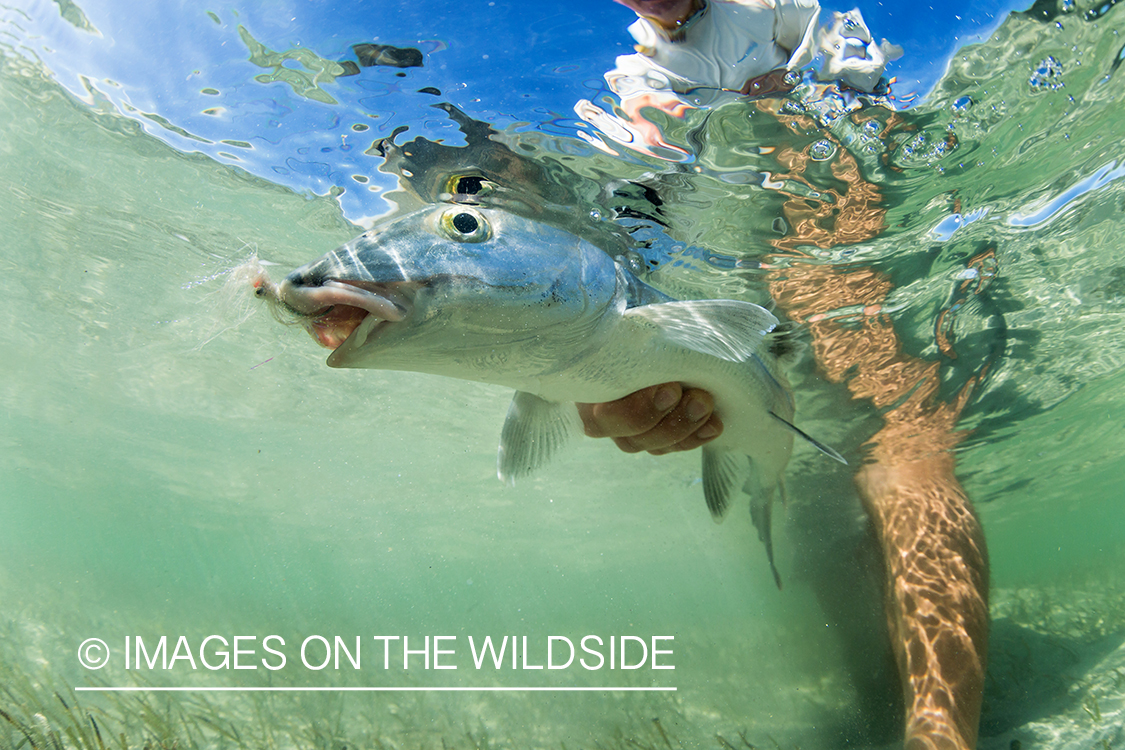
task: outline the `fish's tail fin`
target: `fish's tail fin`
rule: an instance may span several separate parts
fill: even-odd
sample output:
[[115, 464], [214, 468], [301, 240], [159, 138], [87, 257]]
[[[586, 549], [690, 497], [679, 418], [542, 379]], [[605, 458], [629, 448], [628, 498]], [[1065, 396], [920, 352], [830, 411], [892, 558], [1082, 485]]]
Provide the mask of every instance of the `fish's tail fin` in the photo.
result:
[[760, 469], [750, 457], [739, 452], [726, 450], [712, 446], [703, 446], [703, 480], [705, 500], [716, 524], [722, 521], [734, 497], [740, 490], [750, 495], [750, 513], [760, 541], [764, 544], [771, 572], [778, 589], [782, 588], [781, 578], [775, 563], [771, 532], [773, 498], [775, 487], [780, 487], [785, 500], [783, 480], [779, 474], [769, 486], [764, 485], [760, 477]]
[[744, 485], [742, 490], [750, 495], [750, 508], [751, 520], [758, 532], [759, 539], [764, 545], [771, 572], [778, 589], [782, 590], [782, 581], [778, 570], [776, 566], [772, 538], [772, 510], [774, 495], [774, 487], [764, 487], [757, 476], [757, 472], [753, 472]]

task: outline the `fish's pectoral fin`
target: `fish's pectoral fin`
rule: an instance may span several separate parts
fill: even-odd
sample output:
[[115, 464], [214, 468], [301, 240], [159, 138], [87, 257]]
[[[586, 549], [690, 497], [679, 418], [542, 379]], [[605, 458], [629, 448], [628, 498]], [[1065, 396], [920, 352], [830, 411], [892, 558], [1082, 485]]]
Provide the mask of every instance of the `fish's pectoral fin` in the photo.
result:
[[689, 300], [646, 305], [632, 308], [625, 312], [625, 318], [642, 319], [656, 326], [667, 340], [689, 349], [730, 361], [743, 361], [761, 352], [764, 337], [778, 325], [778, 320], [772, 313], [756, 304], [732, 300]]
[[517, 391], [512, 401], [502, 430], [497, 462], [497, 473], [500, 480], [508, 484], [514, 484], [515, 479], [529, 475], [549, 461], [568, 441], [571, 437], [582, 432], [581, 420], [574, 402], [551, 402], [529, 393]]
[[849, 465], [847, 461], [839, 452], [814, 438], [785, 419], [771, 411], [770, 414], [773, 418], [781, 423], [794, 433], [811, 444], [825, 455], [845, 465]]
[[748, 457], [736, 452], [705, 446], [702, 453], [703, 488], [707, 505], [716, 524], [722, 521], [733, 497], [750, 476], [750, 462]]
[[750, 508], [751, 520], [758, 532], [759, 540], [764, 544], [770, 569], [778, 589], [782, 590], [782, 583], [780, 575], [775, 563], [772, 539], [772, 509], [774, 488], [763, 488], [757, 476], [753, 475], [744, 484], [743, 489], [750, 497]]

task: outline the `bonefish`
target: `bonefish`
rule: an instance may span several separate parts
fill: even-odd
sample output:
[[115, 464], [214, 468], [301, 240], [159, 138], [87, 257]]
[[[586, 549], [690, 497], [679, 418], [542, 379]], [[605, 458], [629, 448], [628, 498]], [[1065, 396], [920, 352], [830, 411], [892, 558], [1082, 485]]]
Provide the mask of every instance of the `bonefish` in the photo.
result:
[[603, 250], [569, 232], [496, 209], [443, 203], [422, 209], [377, 227], [295, 271], [276, 286], [263, 275], [256, 280], [257, 293], [292, 310], [321, 344], [333, 350], [326, 363], [333, 367], [417, 371], [506, 386], [516, 390], [501, 434], [497, 475], [506, 482], [528, 475], [549, 460], [569, 436], [582, 432], [575, 403], [609, 402], [653, 384], [676, 381], [711, 392], [724, 424], [723, 434], [702, 448], [703, 490], [712, 517], [719, 522], [741, 490], [750, 495], [751, 514], [779, 587], [770, 534], [771, 506], [798, 435], [841, 463], [845, 459], [794, 426], [794, 399], [775, 347], [777, 318], [759, 305], [735, 300], [675, 300], [646, 284]]

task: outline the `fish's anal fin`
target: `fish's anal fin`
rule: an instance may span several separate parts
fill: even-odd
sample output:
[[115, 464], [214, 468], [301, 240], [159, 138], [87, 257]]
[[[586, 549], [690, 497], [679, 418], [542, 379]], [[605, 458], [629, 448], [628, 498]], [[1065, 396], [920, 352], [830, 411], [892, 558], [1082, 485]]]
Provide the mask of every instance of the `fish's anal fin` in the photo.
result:
[[753, 303], [731, 300], [688, 300], [646, 305], [630, 308], [625, 313], [625, 318], [642, 319], [658, 327], [667, 340], [689, 349], [730, 361], [742, 361], [761, 353], [763, 338], [779, 324], [777, 318], [767, 310]]
[[741, 453], [705, 446], [702, 451], [703, 489], [708, 508], [715, 523], [721, 523], [733, 497], [747, 480], [750, 474], [750, 459]]
[[785, 419], [771, 411], [770, 415], [794, 433], [811, 444], [821, 452], [827, 456], [845, 465], [848, 465], [847, 460], [839, 453], [836, 450], [812, 437]]
[[581, 421], [575, 404], [570, 402], [551, 402], [529, 393], [517, 391], [512, 401], [502, 430], [497, 462], [497, 473], [500, 480], [508, 484], [514, 484], [515, 479], [527, 476], [544, 465], [574, 436], [582, 433]]

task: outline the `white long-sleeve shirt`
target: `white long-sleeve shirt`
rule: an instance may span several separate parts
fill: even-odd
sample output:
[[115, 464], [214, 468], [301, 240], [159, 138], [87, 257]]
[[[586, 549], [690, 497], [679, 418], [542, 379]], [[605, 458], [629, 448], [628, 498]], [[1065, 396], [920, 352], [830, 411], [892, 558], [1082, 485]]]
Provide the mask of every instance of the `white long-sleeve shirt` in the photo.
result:
[[709, 0], [701, 15], [682, 34], [682, 38], [675, 41], [645, 18], [640, 18], [628, 29], [637, 42], [639, 53], [617, 57], [615, 70], [606, 74], [611, 86], [622, 97], [634, 92], [664, 90], [681, 94], [694, 93], [707, 101], [722, 90], [740, 91], [749, 81], [776, 70], [796, 70], [809, 63], [816, 53], [816, 27], [820, 8], [817, 0]]

